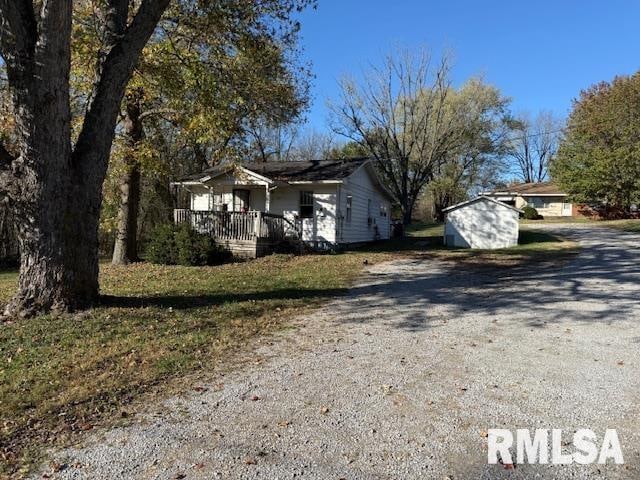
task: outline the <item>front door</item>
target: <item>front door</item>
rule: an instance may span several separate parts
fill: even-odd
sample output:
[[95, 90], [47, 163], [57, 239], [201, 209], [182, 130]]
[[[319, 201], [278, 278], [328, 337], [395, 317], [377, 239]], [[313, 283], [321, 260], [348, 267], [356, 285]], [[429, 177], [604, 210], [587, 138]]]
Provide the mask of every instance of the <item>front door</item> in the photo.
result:
[[302, 240], [306, 242], [311, 242], [316, 240], [316, 229], [315, 214], [314, 195], [312, 191], [301, 191], [300, 194], [299, 215], [301, 223], [302, 236]]
[[250, 190], [246, 189], [233, 189], [233, 211], [242, 212], [248, 211], [250, 207]]
[[563, 203], [563, 211], [562, 215], [565, 216], [572, 216], [572, 204], [570, 203]]

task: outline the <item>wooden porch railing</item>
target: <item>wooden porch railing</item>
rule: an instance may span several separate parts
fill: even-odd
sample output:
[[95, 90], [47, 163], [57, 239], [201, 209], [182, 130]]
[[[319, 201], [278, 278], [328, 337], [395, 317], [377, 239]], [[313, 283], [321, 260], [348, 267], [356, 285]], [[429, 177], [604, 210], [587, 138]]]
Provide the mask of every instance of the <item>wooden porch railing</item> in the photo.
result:
[[264, 240], [274, 243], [280, 242], [289, 236], [297, 235], [297, 228], [282, 216], [259, 211], [237, 212], [203, 211], [198, 211], [186, 209], [175, 209], [174, 214], [174, 220], [176, 224], [187, 223], [201, 233], [206, 233], [217, 239], [228, 240]]

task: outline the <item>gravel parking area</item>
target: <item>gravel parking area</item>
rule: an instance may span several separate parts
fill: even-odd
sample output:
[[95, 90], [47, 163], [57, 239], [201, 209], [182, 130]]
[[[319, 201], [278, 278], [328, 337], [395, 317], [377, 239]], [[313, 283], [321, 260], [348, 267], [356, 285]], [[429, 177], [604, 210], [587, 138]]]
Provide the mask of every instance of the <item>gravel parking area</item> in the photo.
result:
[[[261, 364], [213, 380], [198, 392], [170, 399], [135, 418], [130, 426], [86, 435], [82, 445], [54, 454], [67, 467], [49, 478], [82, 479], [207, 479], [212, 478], [277, 479], [293, 478], [324, 479], [619, 478], [640, 478], [639, 390], [640, 384], [640, 235], [581, 225], [550, 225], [546, 227], [576, 238], [582, 245], [581, 253], [566, 265], [533, 265], [501, 269], [475, 269], [429, 259], [402, 260], [371, 267], [368, 274], [350, 293], [301, 321], [298, 328], [265, 344], [255, 353]], [[508, 470], [500, 465], [486, 465], [488, 428], [561, 428], [571, 435], [576, 428], [592, 428], [601, 440], [606, 428], [618, 429], [626, 465], [520, 465]]]

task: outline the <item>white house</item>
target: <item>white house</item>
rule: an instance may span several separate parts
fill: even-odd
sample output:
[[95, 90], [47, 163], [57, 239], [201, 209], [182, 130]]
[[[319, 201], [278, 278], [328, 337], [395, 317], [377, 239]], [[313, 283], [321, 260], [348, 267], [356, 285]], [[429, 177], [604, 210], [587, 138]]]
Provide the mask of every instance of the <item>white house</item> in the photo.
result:
[[[336, 247], [390, 238], [390, 213], [392, 197], [382, 183], [369, 159], [351, 159], [290, 162], [273, 162], [218, 165], [196, 174], [187, 176], [172, 184], [188, 192], [188, 208], [178, 209], [174, 214], [176, 222], [189, 221], [206, 230], [233, 250], [245, 249], [245, 256], [258, 256], [265, 253], [291, 231], [296, 231], [303, 241], [318, 248]], [[238, 248], [237, 241], [244, 242], [242, 248]]]
[[517, 245], [519, 233], [519, 216], [522, 211], [512, 206], [486, 196], [480, 196], [473, 199], [450, 207], [444, 210], [445, 214], [445, 231], [444, 238], [446, 246], [486, 249], [492, 249], [505, 248]]
[[568, 194], [559, 189], [553, 182], [542, 182], [538, 183], [527, 183], [513, 184], [505, 188], [490, 192], [485, 192], [481, 195], [490, 197], [518, 208], [522, 208], [527, 205], [536, 208], [539, 214], [545, 217], [566, 217], [575, 216], [579, 214], [574, 204], [568, 201]]

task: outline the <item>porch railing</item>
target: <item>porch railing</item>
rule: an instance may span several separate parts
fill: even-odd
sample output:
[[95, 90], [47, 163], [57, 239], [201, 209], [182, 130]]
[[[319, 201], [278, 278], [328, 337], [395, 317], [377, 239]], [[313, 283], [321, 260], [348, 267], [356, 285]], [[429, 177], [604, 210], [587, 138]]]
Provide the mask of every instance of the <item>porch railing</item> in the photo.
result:
[[295, 226], [282, 216], [259, 211], [237, 212], [205, 211], [198, 211], [186, 209], [175, 209], [174, 214], [174, 220], [176, 224], [187, 223], [201, 233], [206, 233], [217, 239], [226, 240], [255, 240], [260, 239], [275, 243], [282, 241], [286, 238], [297, 234]]

